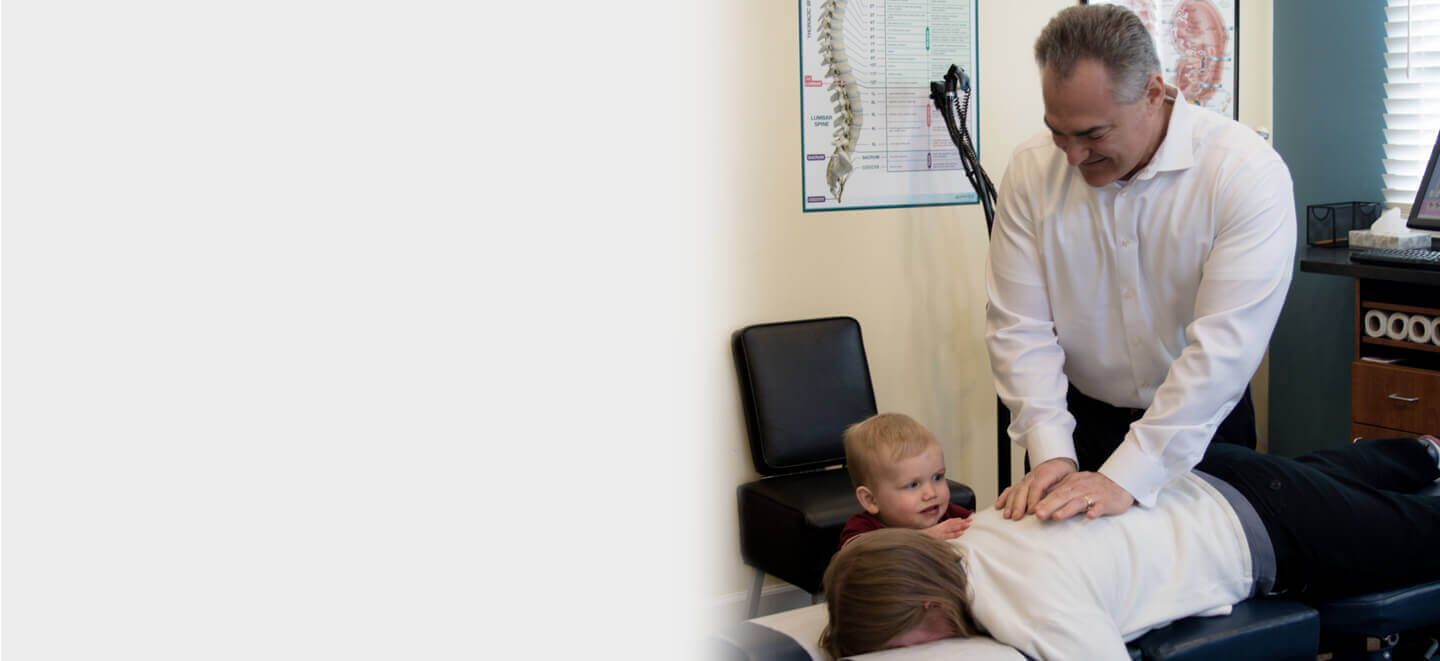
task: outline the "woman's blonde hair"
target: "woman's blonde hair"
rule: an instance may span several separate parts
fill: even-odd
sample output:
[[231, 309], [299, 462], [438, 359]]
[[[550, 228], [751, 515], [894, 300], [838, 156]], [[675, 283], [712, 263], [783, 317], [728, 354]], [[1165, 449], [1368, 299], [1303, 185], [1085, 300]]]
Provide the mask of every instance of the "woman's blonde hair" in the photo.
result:
[[829, 619], [819, 644], [833, 659], [881, 649], [896, 636], [920, 624], [925, 617], [927, 604], [934, 604], [956, 636], [967, 637], [976, 633], [977, 628], [968, 606], [968, 583], [959, 555], [949, 543], [934, 539], [917, 530], [898, 528], [885, 528], [861, 534], [843, 547], [832, 559], [823, 578]]

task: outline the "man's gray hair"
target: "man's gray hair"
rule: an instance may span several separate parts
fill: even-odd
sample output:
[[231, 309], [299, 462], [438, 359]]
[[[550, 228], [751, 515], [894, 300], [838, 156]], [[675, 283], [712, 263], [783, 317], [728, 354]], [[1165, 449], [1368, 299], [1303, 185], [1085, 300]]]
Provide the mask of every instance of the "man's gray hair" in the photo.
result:
[[1102, 62], [1115, 86], [1114, 99], [1117, 103], [1128, 104], [1140, 101], [1151, 74], [1159, 73], [1160, 67], [1154, 43], [1140, 18], [1126, 8], [1115, 5], [1085, 5], [1067, 8], [1052, 18], [1037, 39], [1034, 48], [1036, 62], [1043, 69], [1050, 68], [1063, 80], [1071, 75], [1077, 61], [1084, 58], [1093, 58]]

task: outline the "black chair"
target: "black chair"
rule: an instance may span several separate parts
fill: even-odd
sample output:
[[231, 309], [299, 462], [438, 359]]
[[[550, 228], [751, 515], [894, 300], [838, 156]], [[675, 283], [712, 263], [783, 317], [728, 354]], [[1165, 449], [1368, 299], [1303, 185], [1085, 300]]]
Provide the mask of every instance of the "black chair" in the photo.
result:
[[[762, 479], [740, 485], [737, 490], [741, 554], [745, 562], [757, 570], [749, 598], [749, 617], [757, 615], [764, 574], [770, 573], [816, 596], [821, 591], [822, 574], [838, 544], [839, 533], [849, 517], [861, 511], [844, 468], [843, 429], [878, 412], [858, 321], [847, 316], [749, 326], [733, 333], [732, 344], [753, 462]], [[950, 481], [952, 502], [974, 510], [975, 496], [969, 487]]]

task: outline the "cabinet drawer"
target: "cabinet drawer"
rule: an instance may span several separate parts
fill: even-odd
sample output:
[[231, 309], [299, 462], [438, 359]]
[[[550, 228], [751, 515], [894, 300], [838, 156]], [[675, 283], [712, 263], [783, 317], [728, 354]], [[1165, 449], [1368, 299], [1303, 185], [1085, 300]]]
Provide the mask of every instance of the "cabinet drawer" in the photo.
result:
[[1352, 364], [1352, 419], [1356, 423], [1418, 433], [1440, 433], [1440, 373], [1410, 368], [1373, 364], [1357, 361]]
[[1357, 439], [1376, 439], [1415, 436], [1415, 432], [1406, 432], [1352, 423], [1350, 437], [1352, 442]]

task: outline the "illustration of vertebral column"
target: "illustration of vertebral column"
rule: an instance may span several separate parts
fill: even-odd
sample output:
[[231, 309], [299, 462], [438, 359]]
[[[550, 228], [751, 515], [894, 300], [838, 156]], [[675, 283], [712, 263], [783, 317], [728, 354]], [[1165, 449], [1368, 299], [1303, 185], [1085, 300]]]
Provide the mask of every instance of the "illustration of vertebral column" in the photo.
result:
[[833, 142], [834, 150], [826, 168], [826, 178], [829, 189], [838, 203], [841, 199], [844, 186], [854, 168], [851, 159], [862, 122], [860, 94], [846, 56], [843, 33], [844, 11], [847, 0], [826, 0], [821, 9], [818, 34], [821, 58], [826, 68], [825, 76], [831, 80], [827, 88], [832, 91], [830, 98], [835, 105]]

